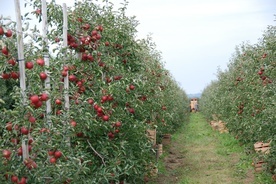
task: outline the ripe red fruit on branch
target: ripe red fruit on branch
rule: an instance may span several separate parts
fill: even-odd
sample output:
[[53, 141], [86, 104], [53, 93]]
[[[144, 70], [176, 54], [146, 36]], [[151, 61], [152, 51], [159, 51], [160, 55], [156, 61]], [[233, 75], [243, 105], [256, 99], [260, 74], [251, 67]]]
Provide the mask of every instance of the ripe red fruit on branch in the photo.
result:
[[20, 134], [26, 135], [30, 132], [29, 131], [26, 127], [21, 127], [20, 132], [22, 133]]
[[12, 36], [12, 32], [9, 28], [9, 30], [7, 30], [6, 34], [5, 32], [6, 37], [11, 37]]
[[105, 43], [105, 46], [109, 46], [110, 44], [107, 40]]
[[91, 27], [90, 26], [89, 24], [85, 24], [81, 27], [85, 30], [87, 30]]
[[29, 122], [34, 123], [36, 122], [36, 118], [32, 116], [29, 117]]
[[108, 135], [109, 139], [113, 139], [115, 137], [113, 133], [111, 132], [109, 132]]
[[43, 92], [40, 96], [40, 100], [43, 101], [47, 101], [48, 99], [48, 94], [44, 93]]
[[32, 69], [34, 65], [33, 62], [30, 61], [25, 63], [25, 67], [28, 69]]
[[131, 84], [130, 86], [129, 84], [129, 89], [132, 90], [136, 89], [135, 88], [135, 86]]
[[27, 182], [27, 178], [26, 177], [22, 177], [20, 181], [19, 180], [18, 184], [26, 184]]
[[77, 123], [75, 121], [71, 121], [70, 123], [72, 127], [76, 127]]
[[132, 114], [136, 113], [134, 112], [136, 111], [132, 108], [129, 108], [128, 111]]
[[68, 77], [69, 81], [73, 82], [77, 80], [77, 77], [76, 76], [72, 74], [73, 75], [71, 75]]
[[57, 36], [55, 39], [56, 44], [57, 43], [61, 41], [60, 40]]
[[11, 177], [11, 182], [13, 183], [17, 183], [18, 181], [18, 177], [14, 175], [12, 176]]
[[2, 53], [7, 56], [9, 53], [8, 48], [6, 46], [2, 48]]
[[7, 122], [6, 125], [6, 130], [11, 131], [12, 131], [12, 122]]
[[90, 105], [92, 105], [94, 103], [93, 99], [89, 99], [87, 100]]
[[2, 153], [3, 157], [8, 158], [6, 159], [10, 158], [11, 154], [11, 151], [6, 149], [2, 151]]
[[55, 157], [51, 157], [49, 161], [50, 163], [55, 164], [56, 162], [56, 158]]
[[55, 151], [54, 156], [56, 159], [60, 158], [62, 156], [62, 152], [60, 151]]
[[103, 117], [102, 115], [102, 119], [105, 121], [108, 121], [109, 120], [109, 116], [108, 115], [104, 115]]
[[39, 101], [39, 96], [37, 95], [32, 95], [30, 98], [31, 103], [34, 104], [38, 103]]
[[5, 79], [10, 79], [10, 74], [8, 73], [2, 73], [2, 78]]
[[11, 78], [16, 79], [20, 78], [19, 77], [19, 72], [12, 71], [10, 74]]
[[41, 9], [37, 9], [36, 11], [35, 9], [35, 13], [36, 15], [40, 15], [41, 13]]
[[35, 161], [29, 158], [28, 158], [24, 160], [24, 163], [26, 167], [30, 170], [34, 168], [37, 168], [37, 165]]
[[103, 30], [103, 26], [102, 25], [98, 25], [96, 28], [96, 30], [102, 32]]
[[16, 64], [15, 60], [14, 59], [10, 59], [9, 61], [8, 59], [8, 63], [13, 66]]
[[3, 27], [0, 27], [0, 35], [3, 35], [4, 34], [4, 30]]
[[61, 73], [62, 76], [65, 77], [67, 76], [67, 71], [63, 70]]
[[62, 103], [63, 102], [59, 99], [56, 99], [55, 101], [56, 105], [61, 105]]
[[37, 64], [41, 66], [44, 66], [45, 65], [45, 61], [41, 58], [38, 58], [36, 61]]
[[122, 123], [121, 125], [121, 122], [116, 122], [114, 126], [117, 127], [121, 127]]
[[47, 76], [47, 74], [45, 72], [41, 72], [40, 75], [39, 75], [41, 80], [46, 80]]

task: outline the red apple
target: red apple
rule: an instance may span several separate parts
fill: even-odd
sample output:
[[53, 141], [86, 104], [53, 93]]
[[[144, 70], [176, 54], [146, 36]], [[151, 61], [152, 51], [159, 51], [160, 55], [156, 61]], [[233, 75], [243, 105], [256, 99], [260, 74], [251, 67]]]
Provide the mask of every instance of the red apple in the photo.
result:
[[40, 75], [39, 75], [41, 80], [46, 80], [47, 76], [47, 74], [45, 72], [41, 72]]
[[56, 99], [55, 101], [56, 105], [61, 105], [62, 103], [63, 102], [59, 99]]
[[103, 117], [102, 115], [102, 119], [105, 121], [108, 121], [109, 120], [109, 116], [108, 115], [104, 115]]
[[91, 33], [91, 36], [96, 36], [98, 34], [97, 30], [93, 30]]
[[55, 151], [54, 156], [56, 159], [60, 158], [62, 156], [62, 152], [60, 151]]
[[33, 62], [30, 61], [25, 63], [25, 67], [28, 69], [32, 69], [34, 65]]
[[85, 24], [81, 27], [85, 30], [87, 30], [91, 27], [90, 26], [89, 24]]
[[18, 177], [14, 175], [10, 177], [12, 178], [11, 179], [12, 183], [17, 183], [18, 181]]
[[55, 39], [56, 44], [57, 43], [61, 41], [60, 40], [57, 36]]
[[68, 76], [67, 75], [67, 71], [63, 70], [62, 69], [61, 75], [64, 77]]
[[71, 121], [71, 125], [72, 127], [76, 127], [77, 123], [75, 121]]
[[23, 135], [27, 135], [29, 132], [29, 130], [25, 127], [21, 127], [21, 130], [20, 130]]
[[40, 100], [43, 101], [47, 101], [48, 99], [48, 94], [44, 93], [42, 93], [40, 97]]
[[130, 86], [129, 84], [129, 89], [132, 90], [136, 89], [135, 88], [135, 86], [131, 84]]
[[0, 26], [0, 35], [4, 35], [4, 30], [2, 26]]
[[36, 122], [36, 118], [32, 116], [29, 117], [29, 122], [34, 123]]
[[76, 81], [77, 79], [77, 77], [76, 76], [72, 74], [73, 75], [69, 75], [68, 80], [72, 82]]
[[6, 46], [2, 48], [2, 53], [7, 56], [9, 53], [8, 48]]
[[7, 30], [6, 34], [5, 32], [6, 37], [11, 37], [12, 36], [12, 32], [9, 28], [9, 30]]
[[10, 74], [11, 76], [11, 78], [16, 79], [20, 78], [19, 77], [19, 72], [12, 71]]
[[34, 168], [37, 168], [37, 165], [35, 161], [29, 158], [28, 158], [24, 160], [24, 163], [26, 167], [30, 170]]
[[11, 131], [12, 131], [13, 127], [12, 129], [12, 122], [7, 122], [6, 125], [6, 130]]
[[6, 149], [2, 151], [2, 153], [3, 157], [8, 158], [6, 159], [10, 158], [11, 154], [11, 151]]
[[2, 73], [2, 78], [5, 79], [10, 79], [10, 77], [11, 77], [9, 73]]
[[22, 177], [19, 183], [17, 184], [27, 184], [27, 178], [26, 177]]
[[50, 163], [55, 164], [56, 162], [56, 158], [55, 157], [51, 157], [49, 161]]
[[113, 133], [111, 132], [109, 132], [108, 135], [109, 139], [113, 139], [115, 137]]
[[115, 127], [121, 127], [121, 122], [116, 122], [115, 125]]
[[8, 59], [8, 63], [13, 66], [17, 64], [16, 63], [14, 59], [10, 59], [9, 61]]
[[87, 100], [90, 105], [92, 105], [94, 103], [93, 99], [89, 99]]
[[41, 13], [41, 9], [38, 9], [35, 11], [36, 15], [40, 15]]
[[38, 58], [36, 61], [37, 64], [41, 66], [44, 66], [45, 65], [45, 61], [41, 58]]
[[30, 98], [31, 103], [34, 104], [38, 103], [39, 101], [39, 96], [37, 95], [32, 95]]

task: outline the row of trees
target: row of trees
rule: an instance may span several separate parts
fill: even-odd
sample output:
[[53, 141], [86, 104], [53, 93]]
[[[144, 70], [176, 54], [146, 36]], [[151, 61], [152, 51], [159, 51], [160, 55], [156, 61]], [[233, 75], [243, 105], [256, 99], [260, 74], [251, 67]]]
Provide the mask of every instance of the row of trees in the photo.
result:
[[275, 96], [276, 88], [276, 41], [276, 26], [269, 26], [257, 44], [253, 45], [247, 44], [243, 44], [237, 49], [230, 62], [226, 71], [218, 71], [218, 81], [213, 81], [210, 85], [206, 87], [202, 95], [201, 102], [201, 109], [207, 118], [211, 119], [213, 114], [216, 114], [219, 118], [227, 123], [227, 127], [232, 134], [240, 141], [244, 144], [249, 145], [251, 150], [255, 142], [271, 142], [270, 154], [264, 155], [262, 159], [268, 163], [267, 168], [269, 172], [276, 173], [276, 163], [276, 118], [275, 114], [276, 110], [276, 100]]
[[[0, 183], [125, 183], [143, 183], [149, 175], [155, 164], [155, 156], [153, 146], [146, 134], [146, 129], [157, 129], [157, 142], [161, 143], [162, 134], [175, 132], [188, 118], [188, 108], [189, 102], [187, 96], [169, 72], [164, 67], [161, 56], [150, 38], [136, 40], [136, 27], [138, 23], [133, 17], [129, 17], [125, 15], [126, 5], [115, 11], [111, 3], [107, 2], [105, 6], [88, 1], [77, 2], [74, 7], [65, 8], [52, 1], [47, 3], [48, 27], [42, 27], [48, 31], [46, 36], [42, 34], [36, 26], [32, 27], [30, 23], [34, 21], [30, 19], [31, 13], [23, 15], [24, 58], [18, 58], [16, 43], [17, 34], [14, 22], [4, 18], [0, 19], [0, 35], [2, 52], [0, 56], [1, 89], [6, 89], [1, 91], [0, 149], [2, 154], [0, 169]], [[24, 5], [35, 8], [32, 14], [40, 21], [45, 17], [42, 7], [42, 2], [38, 0], [32, 0]], [[23, 93], [19, 85], [19, 78], [23, 76], [19, 71], [19, 62], [23, 62], [26, 70], [26, 89]], [[62, 32], [67, 29], [65, 37]], [[68, 26], [64, 26], [67, 18]], [[49, 67], [46, 61], [49, 60]], [[26, 99], [24, 103], [24, 94]], [[64, 12], [68, 13], [67, 17]]]

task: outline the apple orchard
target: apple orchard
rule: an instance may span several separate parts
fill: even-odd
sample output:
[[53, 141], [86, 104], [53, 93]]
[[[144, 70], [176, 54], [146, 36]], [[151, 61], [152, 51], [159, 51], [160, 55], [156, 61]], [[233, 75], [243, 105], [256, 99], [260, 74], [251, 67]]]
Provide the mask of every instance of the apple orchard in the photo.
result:
[[[159, 52], [155, 50], [155, 46], [151, 39], [147, 38], [139, 40], [135, 39], [137, 22], [134, 18], [125, 16], [125, 5], [114, 12], [112, 4], [98, 5], [89, 1], [83, 1], [67, 8], [65, 4], [61, 6], [52, 1], [46, 5], [46, 1], [32, 0], [24, 5], [34, 10], [22, 16], [22, 32], [18, 29], [19, 22], [2, 16], [0, 20], [1, 66], [1, 84], [4, 94], [1, 100], [0, 147], [2, 155], [0, 169], [0, 182], [21, 184], [28, 183], [141, 183], [148, 180], [152, 169], [156, 164], [155, 151], [151, 142], [146, 133], [146, 129], [157, 129], [157, 143], [160, 143], [163, 134], [174, 132], [188, 116], [188, 99], [185, 93], [178, 85], [169, 72], [165, 69]], [[31, 24], [32, 20], [38, 22], [35, 26]], [[24, 42], [20, 48], [20, 38]]]

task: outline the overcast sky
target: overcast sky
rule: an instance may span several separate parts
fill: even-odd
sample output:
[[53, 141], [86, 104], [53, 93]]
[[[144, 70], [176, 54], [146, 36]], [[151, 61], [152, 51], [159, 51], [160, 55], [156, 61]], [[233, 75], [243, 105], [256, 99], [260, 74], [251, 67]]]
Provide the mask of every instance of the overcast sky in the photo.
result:
[[[276, 4], [276, 0], [128, 0], [129, 3], [127, 11], [127, 15], [136, 17], [140, 24], [137, 28], [139, 38], [145, 38], [150, 32], [158, 50], [162, 52], [163, 61], [166, 63], [165, 66], [188, 94], [201, 92], [212, 80], [216, 79], [216, 73], [219, 66], [224, 71], [232, 55], [235, 51], [235, 47], [243, 43], [248, 41], [252, 44], [256, 43], [266, 29], [268, 25], [275, 25]], [[10, 15], [14, 14], [13, 0], [0, 0], [0, 14]], [[55, 0], [60, 3], [67, 2], [68, 6], [72, 5], [73, 0]], [[117, 5], [123, 0], [109, 0]]]

